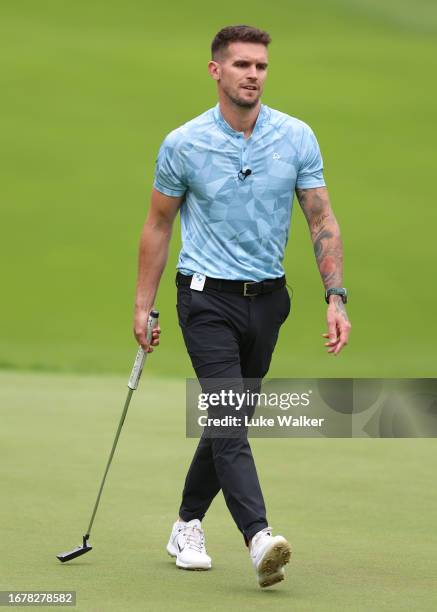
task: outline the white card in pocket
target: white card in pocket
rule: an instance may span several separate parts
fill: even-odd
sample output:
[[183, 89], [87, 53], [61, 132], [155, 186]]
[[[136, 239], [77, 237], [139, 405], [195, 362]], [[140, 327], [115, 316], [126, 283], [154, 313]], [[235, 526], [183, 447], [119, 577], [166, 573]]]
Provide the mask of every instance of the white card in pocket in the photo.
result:
[[192, 282], [191, 280], [190, 288], [195, 290], [198, 291], [203, 291], [204, 286], [206, 278], [206, 276], [202, 274], [198, 273], [194, 273], [192, 277]]

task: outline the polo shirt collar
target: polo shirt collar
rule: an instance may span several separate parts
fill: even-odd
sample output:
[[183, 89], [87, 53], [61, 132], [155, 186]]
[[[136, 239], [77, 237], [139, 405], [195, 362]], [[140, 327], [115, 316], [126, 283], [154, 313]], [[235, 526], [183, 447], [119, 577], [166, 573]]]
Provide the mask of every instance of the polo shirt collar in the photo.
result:
[[[217, 124], [223, 131], [233, 136], [238, 136], [244, 133], [235, 130], [227, 123], [222, 114], [220, 109], [220, 105], [218, 102], [214, 109], [214, 117]], [[258, 130], [260, 126], [264, 124], [268, 118], [268, 108], [264, 105], [262, 103], [260, 109], [252, 134], [257, 130]]]

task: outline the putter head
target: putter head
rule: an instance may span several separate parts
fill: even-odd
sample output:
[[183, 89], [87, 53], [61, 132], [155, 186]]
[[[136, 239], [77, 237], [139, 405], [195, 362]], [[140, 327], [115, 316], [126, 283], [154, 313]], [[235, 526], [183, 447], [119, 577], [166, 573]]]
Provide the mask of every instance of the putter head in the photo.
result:
[[83, 542], [82, 546], [79, 546], [70, 551], [62, 553], [56, 555], [59, 561], [63, 563], [73, 559], [82, 555], [93, 549], [88, 543], [88, 534], [85, 536], [83, 536]]

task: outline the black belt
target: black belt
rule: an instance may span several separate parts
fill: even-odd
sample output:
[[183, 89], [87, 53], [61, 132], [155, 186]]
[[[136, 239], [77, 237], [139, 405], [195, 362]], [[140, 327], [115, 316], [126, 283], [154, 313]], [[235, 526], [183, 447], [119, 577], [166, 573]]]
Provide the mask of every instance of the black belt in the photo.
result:
[[[248, 297], [253, 297], [257, 295], [270, 293], [284, 287], [286, 283], [286, 279], [284, 275], [282, 277], [260, 281], [245, 281], [222, 279], [218, 279], [209, 277], [205, 277], [204, 289], [213, 289], [220, 291], [239, 294]], [[184, 275], [178, 272], [176, 276], [176, 285], [190, 285], [192, 280], [192, 276]]]

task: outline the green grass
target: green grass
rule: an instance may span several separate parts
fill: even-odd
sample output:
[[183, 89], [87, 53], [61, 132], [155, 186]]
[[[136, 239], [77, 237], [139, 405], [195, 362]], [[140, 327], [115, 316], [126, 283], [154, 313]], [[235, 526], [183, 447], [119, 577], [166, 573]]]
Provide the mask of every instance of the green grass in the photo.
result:
[[126, 393], [126, 377], [0, 373], [0, 403], [2, 410], [0, 479], [2, 496], [0, 508], [2, 571], [0, 577], [0, 590], [77, 590], [77, 609], [89, 612], [135, 610], [250, 610], [268, 606], [275, 610], [323, 612], [346, 610], [353, 612], [417, 610], [436, 610], [437, 544], [435, 530], [435, 440], [256, 439], [252, 443], [268, 509], [269, 520], [277, 533], [283, 533], [292, 542], [293, 554], [286, 581], [272, 590], [259, 590], [245, 547], [220, 495], [215, 500], [204, 522], [208, 548], [215, 566], [210, 573], [178, 571], [164, 550], [171, 525], [177, 513], [182, 484], [196, 441], [184, 439], [184, 381], [151, 377], [148, 369], [133, 398], [92, 533], [93, 552], [62, 566], [54, 555], [79, 544], [89, 518]]
[[245, 548], [220, 495], [205, 519], [208, 548], [215, 565], [210, 573], [177, 572], [164, 550], [195, 441], [184, 438], [184, 377], [193, 373], [176, 323], [174, 275], [180, 241], [178, 224], [157, 301], [161, 314], [162, 340], [133, 399], [92, 534], [93, 552], [70, 564], [60, 565], [54, 554], [79, 544], [88, 520], [125, 397], [127, 380], [136, 349], [131, 331], [138, 239], [146, 213], [158, 146], [167, 132], [216, 103], [215, 89], [206, 72], [209, 42], [224, 24], [249, 22], [269, 30], [273, 38], [264, 103], [307, 121], [317, 133], [324, 157], [326, 178], [345, 244], [345, 284], [350, 288], [351, 343], [339, 358], [329, 358], [322, 349], [325, 310], [320, 283], [303, 214], [296, 208], [284, 267], [295, 294], [292, 313], [282, 331], [269, 373], [270, 377], [435, 377], [435, 208], [433, 187], [436, 133], [437, 8], [428, 0], [345, 0], [221, 2], [213, 11], [197, 0], [177, 4], [86, 0], [8, 2], [1, 4], [0, 183], [1, 187], [2, 330], [0, 340], [0, 375], [1, 589], [76, 589], [79, 610], [91, 612], [130, 610], [250, 610], [262, 607], [300, 612], [436, 610], [435, 440], [256, 439], [252, 442], [273, 528], [290, 539], [294, 551], [286, 582], [271, 591], [259, 591]]
[[[436, 98], [437, 10], [431, 2], [378, 2], [374, 0], [294, 2], [276, 0], [267, 7], [262, 0], [235, 2], [222, 0], [219, 10], [206, 10], [203, 3], [192, 0], [179, 4], [79, 0], [74, 2], [3, 2], [0, 22], [2, 91], [0, 106], [2, 141], [0, 160], [3, 288], [0, 367], [42, 370], [125, 373], [135, 346], [131, 332], [138, 238], [147, 209], [157, 148], [167, 132], [216, 103], [214, 86], [207, 75], [208, 46], [214, 33], [225, 24], [250, 21], [271, 31], [270, 72], [263, 102], [307, 121], [318, 135], [324, 157], [328, 187], [343, 232], [345, 248], [345, 284], [350, 288], [350, 313], [354, 327], [349, 348], [338, 360], [325, 356], [320, 336], [325, 327], [321, 285], [302, 214], [296, 208], [285, 264], [288, 278], [295, 290], [294, 311], [285, 328], [270, 373], [275, 376], [431, 376], [435, 375], [434, 262], [436, 211], [433, 188], [436, 130]], [[163, 346], [150, 369], [156, 374], [187, 375], [191, 370], [177, 329], [173, 278], [179, 244], [178, 226], [157, 302], [162, 314]]]

